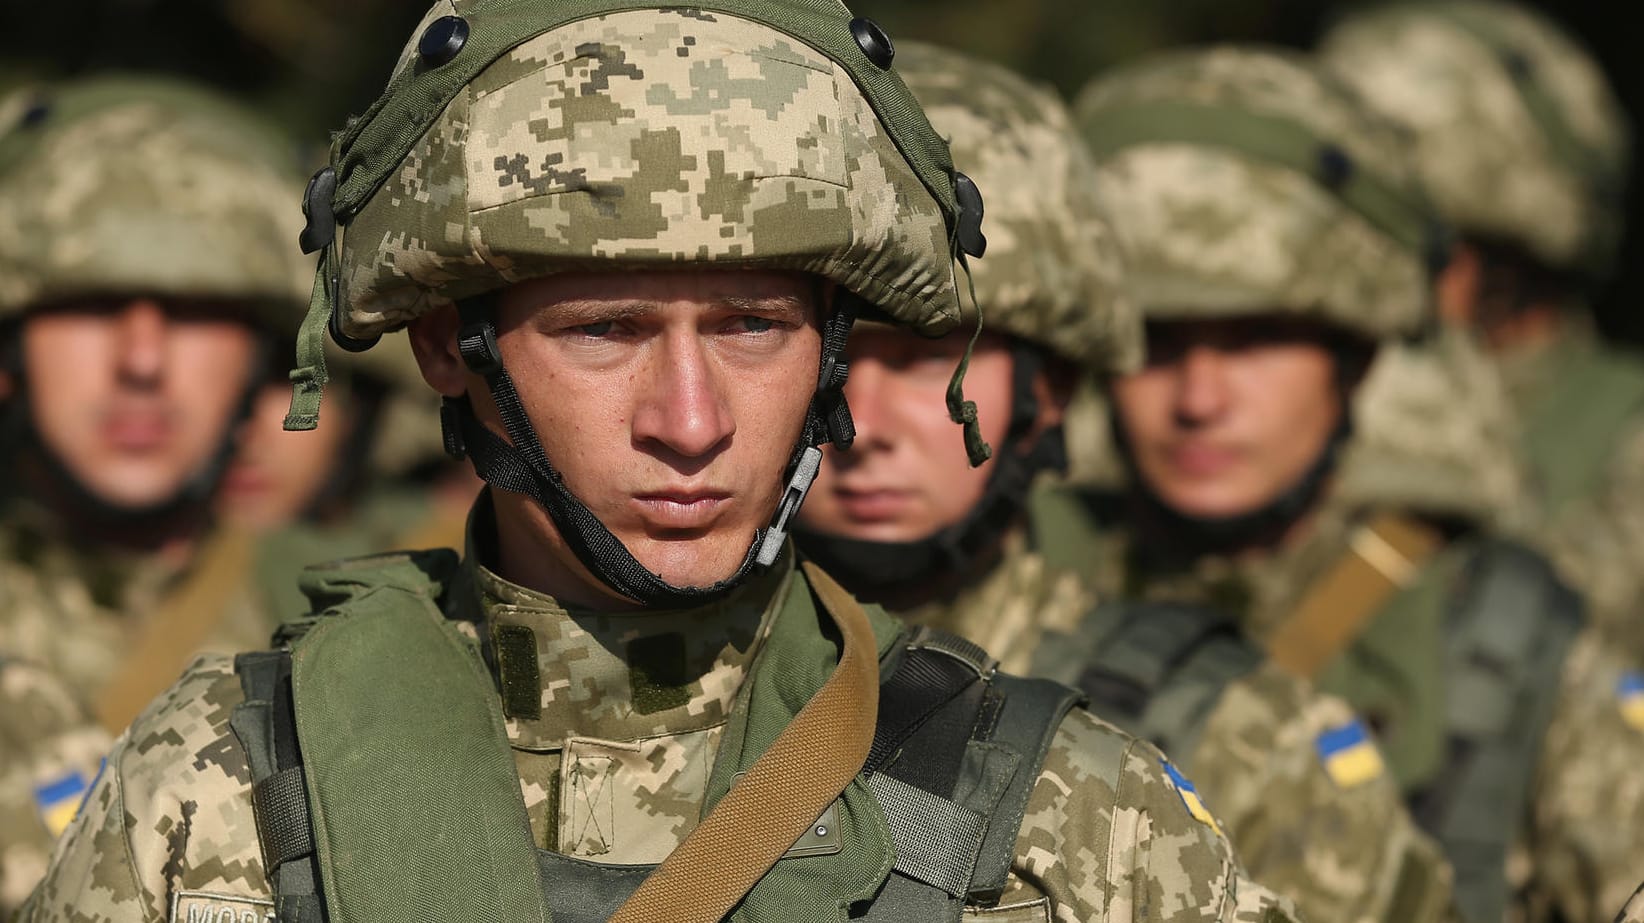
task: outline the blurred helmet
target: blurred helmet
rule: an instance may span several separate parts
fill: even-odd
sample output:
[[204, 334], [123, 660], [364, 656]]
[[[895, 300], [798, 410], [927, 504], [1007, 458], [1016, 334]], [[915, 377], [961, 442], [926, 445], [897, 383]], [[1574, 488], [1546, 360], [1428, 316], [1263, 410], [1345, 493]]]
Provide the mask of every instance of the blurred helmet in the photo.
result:
[[308, 300], [313, 265], [291, 243], [299, 227], [289, 204], [301, 187], [292, 146], [244, 108], [211, 90], [171, 79], [121, 76], [22, 90], [2, 109], [12, 115], [0, 127], [0, 315], [11, 315], [67, 297], [135, 293], [214, 299], [252, 311], [255, 319], [271, 329], [293, 331], [298, 308]]
[[1126, 371], [1138, 365], [1142, 349], [1139, 315], [1124, 290], [1123, 267], [1113, 233], [1098, 208], [1093, 181], [1095, 167], [1064, 106], [1055, 94], [1002, 67], [957, 52], [922, 43], [900, 43], [896, 67], [938, 131], [948, 139], [954, 161], [987, 192], [987, 252], [972, 270], [975, 292], [989, 327], [1040, 345], [1069, 360], [1097, 372]]
[[1431, 316], [1431, 271], [1444, 250], [1443, 235], [1430, 213], [1395, 131], [1365, 109], [1349, 91], [1294, 54], [1257, 48], [1219, 47], [1166, 54], [1100, 77], [1082, 90], [1075, 117], [1098, 162], [1097, 189], [1122, 245], [1131, 289], [1146, 318], [1267, 313], [1305, 314], [1376, 341], [1421, 330]]
[[1594, 58], [1572, 37], [1540, 13], [1514, 3], [1469, 0], [1386, 6], [1350, 16], [1330, 31], [1319, 48], [1323, 63], [1359, 90], [1372, 106], [1408, 130], [1420, 174], [1442, 215], [1463, 234], [1514, 244], [1552, 269], [1601, 277], [1612, 265], [1622, 230], [1622, 195], [1629, 166], [1630, 130], [1624, 113]]

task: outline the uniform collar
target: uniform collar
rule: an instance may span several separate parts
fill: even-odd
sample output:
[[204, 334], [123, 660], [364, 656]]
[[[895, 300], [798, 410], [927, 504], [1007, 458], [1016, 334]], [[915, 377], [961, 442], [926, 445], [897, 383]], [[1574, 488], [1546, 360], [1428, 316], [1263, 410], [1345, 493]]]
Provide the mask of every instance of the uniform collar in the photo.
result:
[[468, 553], [463, 558], [489, 658], [503, 687], [505, 703], [517, 702], [522, 686], [535, 687], [540, 713], [509, 705], [506, 723], [511, 745], [524, 750], [557, 751], [570, 736], [623, 742], [686, 733], [723, 724], [760, 648], [770, 633], [770, 624], [795, 575], [791, 549], [767, 572], [755, 575], [727, 596], [701, 607], [665, 611], [601, 612], [563, 605], [553, 597], [507, 581], [486, 566], [483, 543], [475, 543], [476, 522], [489, 529], [490, 504], [482, 496], [470, 521]]

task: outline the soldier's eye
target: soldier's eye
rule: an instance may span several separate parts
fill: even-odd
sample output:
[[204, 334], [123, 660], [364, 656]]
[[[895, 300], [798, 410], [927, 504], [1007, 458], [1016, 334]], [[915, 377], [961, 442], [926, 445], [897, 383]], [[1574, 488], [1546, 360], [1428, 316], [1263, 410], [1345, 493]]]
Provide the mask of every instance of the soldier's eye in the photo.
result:
[[770, 330], [775, 326], [775, 321], [766, 317], [751, 315], [746, 315], [738, 318], [738, 320], [748, 332], [758, 333]]
[[574, 328], [578, 332], [584, 335], [597, 338], [606, 336], [610, 334], [614, 328], [614, 322], [610, 321], [603, 321], [595, 323], [580, 325]]

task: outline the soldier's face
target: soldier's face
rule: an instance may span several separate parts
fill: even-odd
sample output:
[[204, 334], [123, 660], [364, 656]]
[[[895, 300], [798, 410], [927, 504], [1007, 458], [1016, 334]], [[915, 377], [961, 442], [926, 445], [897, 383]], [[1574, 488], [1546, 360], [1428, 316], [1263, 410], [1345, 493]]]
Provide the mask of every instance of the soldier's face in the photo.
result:
[[[575, 496], [649, 569], [674, 585], [706, 586], [729, 577], [740, 567], [757, 529], [768, 524], [781, 497], [784, 470], [795, 448], [816, 383], [820, 359], [819, 296], [823, 288], [811, 277], [785, 273], [680, 271], [618, 274], [568, 274], [523, 282], [503, 292], [498, 311], [498, 346], [542, 445]], [[565, 601], [609, 605], [619, 598], [580, 565], [540, 506], [519, 494], [495, 490], [502, 564], [510, 578], [548, 591]], [[500, 434], [503, 428], [484, 381], [463, 369], [454, 346], [454, 318], [435, 312], [413, 326], [412, 335], [425, 375], [436, 388], [449, 396], [468, 392], [482, 421]], [[534, 566], [540, 548], [551, 555], [553, 567]], [[430, 334], [443, 344], [442, 355], [429, 355]]]
[[227, 435], [255, 365], [260, 336], [227, 306], [204, 302], [169, 302], [140, 298], [80, 300], [31, 313], [21, 326], [23, 364], [31, 419], [46, 448], [68, 468], [67, 473], [102, 501], [118, 507], [139, 508], [169, 500], [213, 459]]
[[[822, 472], [800, 514], [807, 529], [866, 541], [903, 542], [920, 540], [961, 521], [981, 498], [993, 466], [992, 459], [977, 469], [969, 465], [961, 428], [950, 421], [944, 400], [949, 380], [965, 348], [966, 338], [958, 334], [933, 341], [902, 330], [869, 325], [853, 331], [847, 350], [851, 367], [845, 393], [857, 428], [857, 439], [847, 452], [828, 447]], [[964, 384], [966, 397], [976, 402], [984, 438], [999, 452], [1009, 424], [1013, 373], [1012, 356], [1006, 338], [985, 333], [972, 356]], [[1059, 415], [1060, 407], [1045, 394], [1039, 404], [1048, 414]]]
[[262, 385], [254, 400], [251, 413], [238, 430], [235, 454], [217, 490], [216, 509], [222, 520], [251, 530], [267, 530], [292, 522], [307, 510], [338, 468], [340, 449], [354, 423], [344, 388], [328, 387], [319, 425], [313, 431], [287, 432], [283, 424], [291, 399], [291, 385], [283, 380]]
[[1136, 471], [1157, 498], [1181, 514], [1200, 517], [1232, 517], [1260, 509], [1298, 482], [1321, 455], [1343, 413], [1335, 351], [1326, 332], [1314, 325], [1275, 318], [1241, 318], [1232, 320], [1155, 322], [1148, 325], [1148, 365], [1140, 372], [1117, 379], [1112, 386], [1113, 403]]

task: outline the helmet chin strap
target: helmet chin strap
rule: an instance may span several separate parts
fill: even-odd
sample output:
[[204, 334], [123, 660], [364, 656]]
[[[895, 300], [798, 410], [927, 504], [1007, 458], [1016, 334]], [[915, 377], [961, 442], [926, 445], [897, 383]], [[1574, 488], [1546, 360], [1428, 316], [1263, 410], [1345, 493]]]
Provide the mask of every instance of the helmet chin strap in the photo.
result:
[[494, 296], [482, 296], [459, 303], [458, 349], [469, 369], [484, 378], [507, 435], [506, 441], [480, 422], [468, 398], [446, 399], [441, 411], [447, 451], [455, 458], [471, 457], [476, 473], [491, 486], [529, 496], [543, 507], [579, 561], [605, 584], [623, 596], [654, 608], [685, 608], [699, 606], [726, 595], [755, 570], [770, 566], [778, 558], [793, 520], [821, 465], [820, 442], [829, 441], [847, 447], [855, 435], [842, 390], [848, 371], [842, 352], [857, 311], [855, 297], [841, 291], [823, 328], [819, 381], [807, 411], [801, 437], [787, 465], [785, 488], [771, 523], [757, 532], [740, 566], [731, 576], [706, 587], [672, 585], [639, 563], [626, 546], [573, 494], [546, 455], [497, 348]]
[[[236, 431], [252, 414], [262, 378], [251, 375], [213, 453], [202, 466], [186, 478], [171, 495], [147, 504], [120, 504], [109, 502], [73, 474], [63, 457], [46, 444], [34, 419], [27, 393], [28, 376], [19, 359], [15, 390], [9, 400], [16, 416], [6, 424], [6, 431], [15, 431], [22, 441], [22, 450], [41, 460], [40, 471], [48, 478], [68, 508], [68, 512], [95, 531], [141, 532], [162, 529], [179, 517], [206, 509], [236, 453]], [[272, 348], [266, 341], [260, 344], [252, 368], [262, 369]]]
[[1041, 433], [1030, 446], [1026, 445], [1038, 418], [1038, 402], [1033, 391], [1034, 379], [1044, 360], [1038, 350], [1025, 342], [1012, 340], [1012, 406], [1010, 424], [981, 497], [960, 521], [921, 539], [903, 542], [870, 541], [804, 528], [796, 529], [796, 540], [805, 553], [862, 598], [872, 602], [923, 596], [959, 575], [976, 574], [983, 559], [992, 552], [1022, 511], [1029, 491], [1040, 472], [1066, 468], [1065, 445], [1060, 427]]

